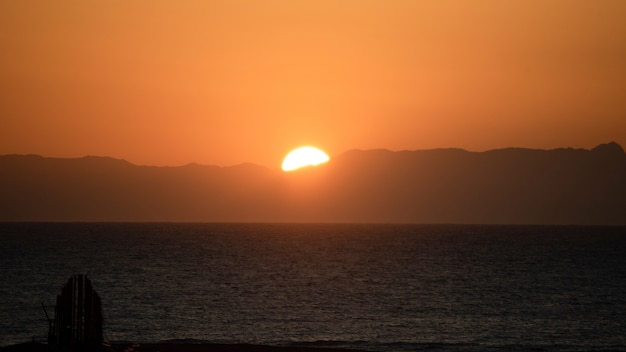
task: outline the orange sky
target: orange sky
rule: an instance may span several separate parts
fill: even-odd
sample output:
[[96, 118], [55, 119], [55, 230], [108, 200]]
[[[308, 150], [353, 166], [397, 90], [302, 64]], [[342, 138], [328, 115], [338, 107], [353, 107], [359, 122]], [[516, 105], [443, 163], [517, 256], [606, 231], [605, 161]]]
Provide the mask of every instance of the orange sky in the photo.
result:
[[476, 0], [472, 1], [420, 0], [165, 0], [57, 1], [3, 0], [0, 4], [0, 154], [29, 153], [60, 157], [106, 155], [145, 165], [180, 165], [193, 162], [228, 166], [248, 161], [277, 168], [288, 150], [302, 144], [317, 145], [332, 155], [351, 149], [387, 148], [392, 150], [458, 147], [476, 151], [510, 146], [548, 148], [567, 146], [588, 148], [613, 140], [626, 147], [626, 1], [582, 0]]

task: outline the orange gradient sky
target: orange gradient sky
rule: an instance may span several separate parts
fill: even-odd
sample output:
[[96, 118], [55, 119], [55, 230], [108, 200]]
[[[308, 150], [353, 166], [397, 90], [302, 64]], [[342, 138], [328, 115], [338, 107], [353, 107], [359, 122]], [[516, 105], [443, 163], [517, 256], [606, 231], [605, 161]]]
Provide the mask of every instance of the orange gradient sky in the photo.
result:
[[30, 153], [59, 157], [99, 155], [121, 158], [143, 165], [180, 165], [195, 161], [202, 164], [229, 165], [250, 162], [278, 168], [287, 151], [300, 145], [315, 145], [334, 155], [350, 149], [384, 148], [394, 150], [457, 147], [475, 151], [512, 146], [535, 148], [576, 147], [588, 148], [613, 140], [626, 147], [626, 1], [586, 0], [477, 0], [473, 1], [419, 0], [172, 0], [54, 1], [2, 0], [0, 8], [0, 154]]

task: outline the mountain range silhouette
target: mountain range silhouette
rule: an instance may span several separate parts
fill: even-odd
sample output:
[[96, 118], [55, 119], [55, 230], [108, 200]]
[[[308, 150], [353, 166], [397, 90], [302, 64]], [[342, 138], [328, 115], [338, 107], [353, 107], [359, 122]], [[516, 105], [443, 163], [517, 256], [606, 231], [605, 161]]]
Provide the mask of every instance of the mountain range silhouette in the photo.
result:
[[252, 164], [223, 167], [192, 164], [176, 167], [137, 166], [123, 160], [90, 156], [76, 159], [50, 158], [33, 155], [0, 155], [0, 221], [96, 221], [267, 222], [333, 222], [547, 224], [626, 225], [626, 153], [617, 143], [607, 143], [589, 150], [566, 148], [547, 150], [512, 148], [473, 152], [457, 149], [442, 149], [392, 152], [385, 150], [353, 150], [334, 157], [329, 163], [288, 173]]

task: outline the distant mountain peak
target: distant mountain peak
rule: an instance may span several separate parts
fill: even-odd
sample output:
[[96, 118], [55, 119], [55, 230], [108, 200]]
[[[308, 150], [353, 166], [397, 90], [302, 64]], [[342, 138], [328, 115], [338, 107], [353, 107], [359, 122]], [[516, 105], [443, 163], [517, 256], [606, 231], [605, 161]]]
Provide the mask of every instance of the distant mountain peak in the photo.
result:
[[614, 142], [608, 142], [610, 143], [601, 144], [592, 149], [592, 152], [601, 153], [609, 155], [615, 155], [626, 156], [626, 154], [624, 150], [618, 143]]
[[607, 143], [601, 144], [591, 150], [594, 151], [609, 152], [613, 153], [625, 154], [624, 152], [624, 148], [620, 145], [614, 142], [611, 142]]

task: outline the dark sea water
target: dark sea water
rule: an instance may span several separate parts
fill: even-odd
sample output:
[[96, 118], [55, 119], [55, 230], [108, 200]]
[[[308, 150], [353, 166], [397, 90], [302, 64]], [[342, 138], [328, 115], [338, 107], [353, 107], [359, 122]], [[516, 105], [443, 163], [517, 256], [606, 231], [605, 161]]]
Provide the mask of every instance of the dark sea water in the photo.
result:
[[0, 346], [33, 340], [45, 341], [47, 322], [41, 305], [43, 301], [52, 315], [55, 298], [72, 273], [87, 273], [102, 298], [106, 341], [158, 342], [162, 341], [240, 343], [354, 348], [377, 351], [626, 351], [626, 227], [298, 224], [192, 224], [0, 223]]

